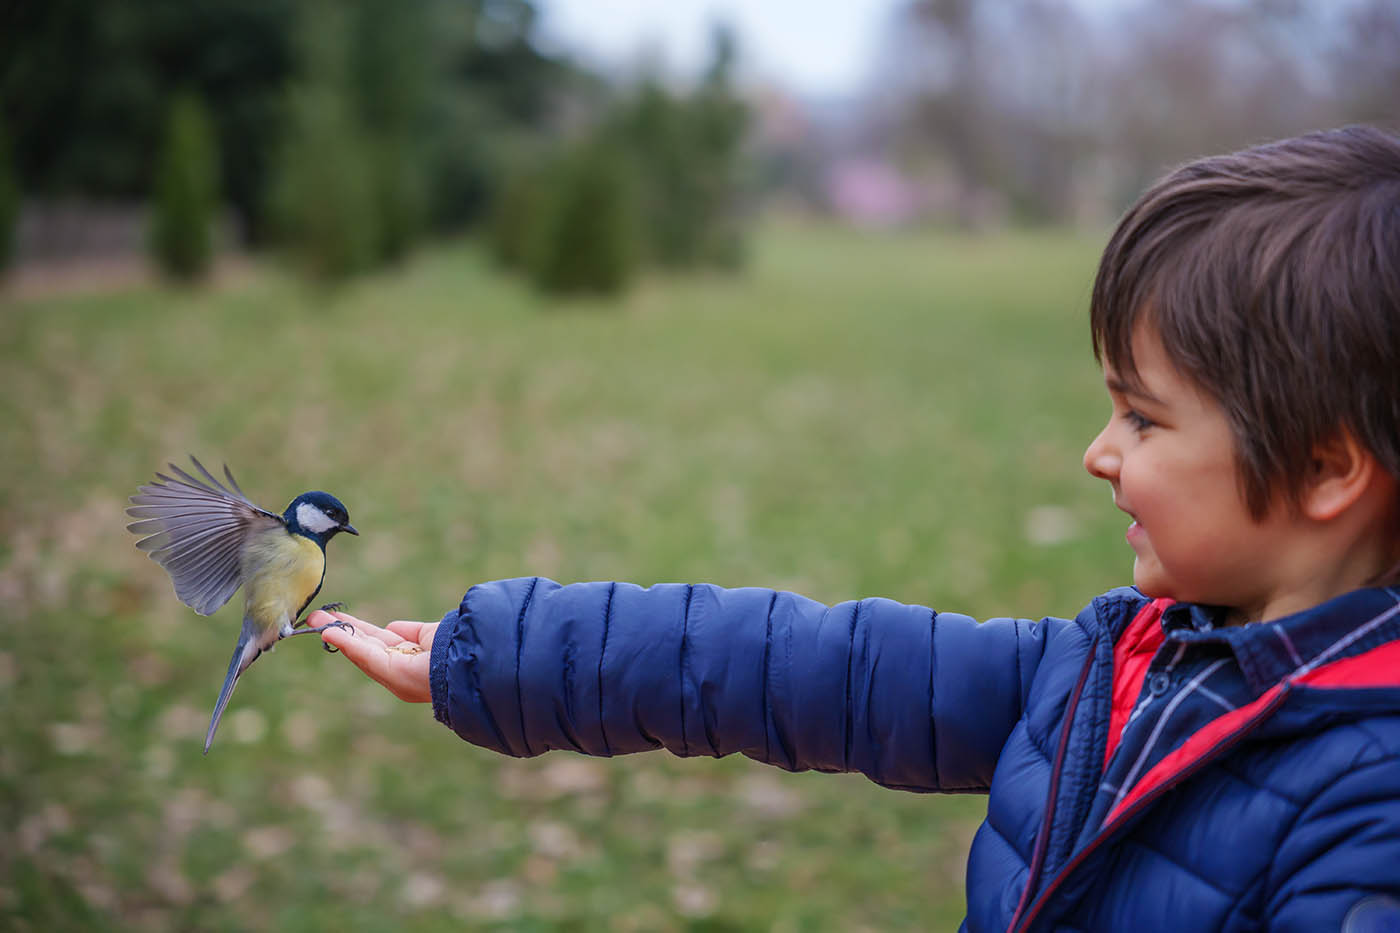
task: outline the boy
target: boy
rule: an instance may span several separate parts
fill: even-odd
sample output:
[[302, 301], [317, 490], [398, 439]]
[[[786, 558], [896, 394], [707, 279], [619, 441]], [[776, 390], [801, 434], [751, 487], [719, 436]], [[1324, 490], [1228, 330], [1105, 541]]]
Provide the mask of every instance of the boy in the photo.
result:
[[432, 703], [436, 716], [466, 740], [521, 757], [560, 747], [602, 756], [664, 747], [679, 755], [739, 753], [789, 769], [858, 770], [891, 788], [989, 793], [988, 813], [969, 853], [966, 930], [1391, 930], [1400, 919], [1400, 586], [1400, 283], [1400, 139], [1369, 128], [1310, 135], [1184, 166], [1157, 184], [1124, 216], [1104, 253], [1091, 300], [1091, 331], [1114, 412], [1084, 455], [1086, 470], [1111, 484], [1115, 505], [1129, 515], [1135, 586], [1100, 595], [1073, 620], [974, 620], [874, 598], [829, 608], [789, 593], [686, 585], [558, 584], [537, 577], [478, 585], [438, 624], [394, 622], [385, 631], [338, 613], [370, 638], [328, 629], [322, 637], [404, 700]]

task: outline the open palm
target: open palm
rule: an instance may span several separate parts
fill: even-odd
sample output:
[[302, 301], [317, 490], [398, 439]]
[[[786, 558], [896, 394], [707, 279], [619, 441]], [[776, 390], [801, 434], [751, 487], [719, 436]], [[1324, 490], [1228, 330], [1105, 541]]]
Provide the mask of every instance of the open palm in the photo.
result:
[[324, 625], [335, 619], [350, 624], [354, 629], [353, 633], [337, 628], [329, 628], [321, 634], [325, 643], [338, 649], [367, 675], [382, 685], [397, 697], [407, 702], [431, 702], [429, 678], [430, 652], [437, 624], [412, 621], [394, 621], [381, 628], [343, 612], [325, 612], [317, 609], [308, 619], [309, 624], [315, 626]]

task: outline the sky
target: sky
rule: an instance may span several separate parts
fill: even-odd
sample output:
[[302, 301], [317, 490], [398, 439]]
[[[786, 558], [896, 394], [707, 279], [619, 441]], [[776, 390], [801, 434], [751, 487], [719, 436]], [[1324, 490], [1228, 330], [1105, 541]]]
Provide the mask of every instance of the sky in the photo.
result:
[[592, 63], [621, 67], [640, 61], [647, 52], [656, 53], [672, 72], [686, 76], [697, 74], [707, 58], [710, 27], [718, 19], [736, 28], [744, 74], [752, 78], [774, 80], [796, 92], [815, 97], [849, 96], [860, 87], [893, 11], [902, 5], [902, 0], [620, 0], [539, 0], [541, 39], [549, 45], [571, 52]]

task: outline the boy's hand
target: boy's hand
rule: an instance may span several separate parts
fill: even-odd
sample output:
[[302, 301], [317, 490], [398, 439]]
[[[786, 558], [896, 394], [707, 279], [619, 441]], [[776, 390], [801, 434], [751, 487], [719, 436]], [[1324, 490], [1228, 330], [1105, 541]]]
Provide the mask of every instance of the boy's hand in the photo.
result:
[[393, 621], [383, 629], [341, 611], [328, 613], [317, 609], [306, 621], [312, 626], [322, 626], [335, 619], [353, 625], [354, 635], [338, 627], [328, 628], [322, 632], [323, 642], [336, 648], [365, 673], [400, 699], [409, 702], [431, 702], [429, 676], [430, 650], [438, 624], [412, 621]]

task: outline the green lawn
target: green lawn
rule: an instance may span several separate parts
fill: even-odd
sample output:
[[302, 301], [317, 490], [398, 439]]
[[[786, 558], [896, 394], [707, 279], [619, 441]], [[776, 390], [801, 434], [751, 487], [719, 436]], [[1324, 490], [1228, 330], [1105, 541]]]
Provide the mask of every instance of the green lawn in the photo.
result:
[[782, 586], [828, 602], [874, 594], [982, 616], [1073, 614], [1095, 593], [1127, 580], [1131, 560], [1106, 488], [1083, 473], [1079, 456], [1108, 409], [1089, 349], [1085, 311], [1099, 237], [1057, 234], [878, 236], [780, 226], [758, 237], [746, 277], [651, 277], [620, 302], [547, 303], [493, 270], [472, 243], [436, 248], [402, 268], [329, 294], [309, 291], [270, 268], [214, 291], [145, 290], [0, 305], [0, 927], [174, 929], [848, 930], [952, 927], [961, 915], [964, 856], [986, 802], [889, 792], [857, 776], [790, 774], [742, 759], [680, 760], [661, 753], [597, 761], [559, 753], [517, 762], [462, 744], [422, 707], [399, 704], [309, 639], [286, 644], [244, 677], [208, 759], [199, 750], [238, 626], [238, 601], [204, 621], [176, 601], [167, 578], [124, 531], [126, 497], [167, 460], [193, 452], [213, 467], [226, 460], [254, 500], [279, 511], [298, 491], [325, 488], [344, 500], [363, 537], [335, 540], [323, 595], [370, 619], [439, 618], [474, 580], [539, 573], [564, 581], [607, 578]]

